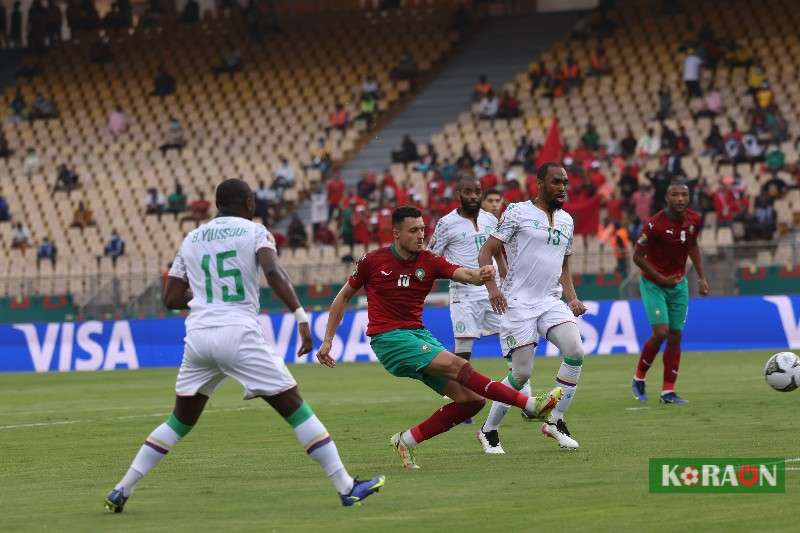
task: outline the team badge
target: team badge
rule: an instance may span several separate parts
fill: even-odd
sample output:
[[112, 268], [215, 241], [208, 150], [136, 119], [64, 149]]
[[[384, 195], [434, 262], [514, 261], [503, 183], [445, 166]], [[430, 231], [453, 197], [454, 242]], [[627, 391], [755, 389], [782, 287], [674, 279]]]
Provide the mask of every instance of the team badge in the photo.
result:
[[429, 345], [425, 344], [422, 344], [421, 349], [424, 352], [430, 352], [431, 349]]
[[517, 342], [514, 336], [509, 336], [507, 337], [506, 338], [506, 342], [509, 349], [513, 348], [516, 346]]
[[456, 324], [456, 330], [458, 333], [462, 333], [465, 331], [466, 327], [463, 321], [458, 321]]
[[421, 281], [425, 278], [426, 273], [424, 269], [420, 268], [417, 268], [415, 272], [415, 276]]
[[639, 237], [638, 242], [638, 244], [643, 246], [646, 245], [647, 241], [648, 240], [646, 235], [644, 233]]
[[695, 227], [694, 225], [690, 225], [688, 229], [688, 230], [690, 234], [694, 232]]

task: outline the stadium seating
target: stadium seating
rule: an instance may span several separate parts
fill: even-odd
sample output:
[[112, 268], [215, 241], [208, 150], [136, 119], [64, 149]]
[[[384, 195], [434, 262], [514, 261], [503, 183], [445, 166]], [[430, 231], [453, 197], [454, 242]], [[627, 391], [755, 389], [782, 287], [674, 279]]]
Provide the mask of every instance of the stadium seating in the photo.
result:
[[[9, 201], [14, 219], [29, 225], [35, 244], [49, 234], [58, 246], [59, 259], [54, 273], [46, 261], [38, 271], [35, 267], [35, 247], [24, 256], [10, 248], [10, 228], [0, 232], [0, 292], [11, 296], [33, 291], [69, 290], [79, 304], [90, 296], [86, 275], [163, 272], [188, 227], [171, 216], [144, 216], [145, 190], [154, 186], [167, 196], [180, 181], [190, 201], [201, 191], [210, 199], [215, 184], [226, 177], [242, 177], [254, 184], [262, 178], [269, 184], [281, 156], [287, 157], [296, 172], [297, 186], [284, 194], [287, 205], [301, 201], [311, 183], [320, 179], [319, 171], [309, 168], [312, 148], [322, 136], [335, 162], [354, 149], [365, 129], [360, 121], [344, 132], [324, 133], [335, 101], [346, 103], [352, 119], [364, 76], [373, 72], [381, 88], [380, 110], [390, 109], [409, 88], [408, 82], [390, 80], [390, 72], [403, 52], [409, 51], [424, 73], [452, 46], [457, 36], [448, 31], [449, 5], [378, 16], [366, 11], [306, 15], [300, 20], [288, 19], [280, 34], [269, 35], [262, 46], [243, 41], [244, 30], [238, 18], [211, 20], [189, 26], [172, 23], [108, 36], [114, 60], [110, 65], [95, 65], [87, 61], [94, 37], [87, 36], [50, 51], [42, 65], [43, 75], [7, 88], [3, 99], [9, 101], [18, 88], [30, 103], [38, 92], [56, 101], [60, 119], [3, 125], [14, 156], [0, 161], [2, 192]], [[231, 40], [242, 49], [244, 72], [216, 79], [210, 69], [221, 61], [220, 50]], [[165, 136], [169, 115], [179, 118], [186, 132], [187, 146], [181, 151], [158, 152]], [[82, 187], [70, 195], [51, 192], [59, 163], [66, 163], [79, 174]], [[177, 78], [176, 94], [161, 98], [151, 97], [153, 75], [161, 62]], [[130, 132], [115, 140], [106, 129], [109, 113], [117, 103], [131, 118]], [[113, 267], [108, 258], [99, 258], [113, 227], [126, 241], [126, 254]], [[93, 210], [97, 224], [82, 231], [68, 226], [79, 200]], [[29, 146], [36, 150], [42, 165], [40, 171], [29, 177], [23, 169], [23, 156]]]

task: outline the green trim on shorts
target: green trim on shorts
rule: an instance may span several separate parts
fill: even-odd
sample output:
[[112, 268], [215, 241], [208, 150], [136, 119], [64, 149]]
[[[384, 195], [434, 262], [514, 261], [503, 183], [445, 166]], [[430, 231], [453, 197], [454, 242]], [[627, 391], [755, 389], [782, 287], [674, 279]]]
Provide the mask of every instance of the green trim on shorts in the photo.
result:
[[688, 308], [688, 280], [684, 277], [680, 283], [672, 288], [662, 287], [641, 276], [640, 281], [640, 290], [643, 304], [649, 321], [652, 326], [666, 324], [672, 330], [682, 330], [685, 325]]
[[572, 358], [565, 356], [563, 358], [563, 362], [568, 365], [579, 367], [582, 366], [583, 362], [583, 358]]
[[448, 381], [446, 377], [429, 375], [423, 371], [438, 354], [445, 350], [444, 346], [425, 328], [418, 329], [398, 329], [380, 333], [371, 337], [370, 344], [378, 359], [388, 372], [397, 377], [404, 377], [421, 381], [441, 395]]
[[166, 423], [176, 433], [181, 437], [184, 437], [192, 430], [193, 426], [185, 424], [180, 421], [176, 418], [174, 414], [171, 414]]
[[313, 416], [313, 412], [309, 404], [304, 400], [300, 407], [294, 412], [285, 419], [293, 428], [297, 427], [307, 420], [312, 416]]

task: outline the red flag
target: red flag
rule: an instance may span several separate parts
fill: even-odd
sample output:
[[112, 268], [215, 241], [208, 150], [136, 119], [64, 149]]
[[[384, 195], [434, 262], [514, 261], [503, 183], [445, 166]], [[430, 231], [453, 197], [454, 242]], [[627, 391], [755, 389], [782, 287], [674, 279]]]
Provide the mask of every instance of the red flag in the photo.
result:
[[553, 118], [547, 137], [538, 157], [537, 158], [536, 163], [537, 167], [542, 165], [543, 163], [551, 161], [558, 162], [560, 161], [562, 150], [562, 145], [560, 139], [557, 118]]

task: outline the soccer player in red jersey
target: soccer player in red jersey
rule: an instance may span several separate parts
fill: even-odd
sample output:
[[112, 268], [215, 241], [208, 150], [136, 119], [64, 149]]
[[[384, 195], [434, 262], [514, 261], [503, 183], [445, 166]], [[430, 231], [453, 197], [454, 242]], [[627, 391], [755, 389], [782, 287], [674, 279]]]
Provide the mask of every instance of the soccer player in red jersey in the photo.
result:
[[663, 381], [660, 402], [667, 404], [684, 404], [688, 402], [676, 394], [674, 388], [677, 379], [681, 352], [681, 336], [686, 320], [688, 304], [688, 284], [685, 275], [687, 257], [691, 259], [699, 278], [699, 291], [701, 295], [709, 294], [709, 285], [705, 278], [697, 242], [700, 231], [701, 216], [689, 208], [689, 190], [685, 181], [675, 180], [667, 189], [666, 208], [652, 216], [645, 225], [635, 247], [634, 262], [641, 270], [640, 286], [642, 299], [653, 333], [643, 347], [632, 384], [633, 395], [640, 401], [646, 401], [645, 382], [646, 374], [665, 339], [666, 345], [663, 355]]
[[532, 398], [475, 371], [469, 362], [446, 350], [422, 323], [423, 304], [436, 279], [450, 279], [479, 286], [496, 275], [492, 264], [478, 269], [465, 268], [450, 263], [442, 257], [423, 249], [425, 224], [420, 211], [412, 207], [401, 207], [394, 210], [392, 217], [394, 242], [391, 246], [372, 251], [360, 259], [353, 273], [337, 295], [331, 306], [324, 340], [317, 354], [321, 363], [331, 368], [336, 364], [330, 353], [335, 332], [342, 320], [347, 302], [363, 287], [367, 293], [369, 321], [366, 334], [371, 337], [370, 344], [384, 368], [395, 376], [420, 380], [438, 393], [453, 399], [422, 422], [391, 437], [390, 442], [406, 469], [418, 468], [414, 458], [414, 448], [420, 443], [446, 431], [478, 413], [488, 398], [523, 409], [529, 416], [542, 417], [551, 411], [561, 397], [562, 389], [557, 387], [549, 393]]

